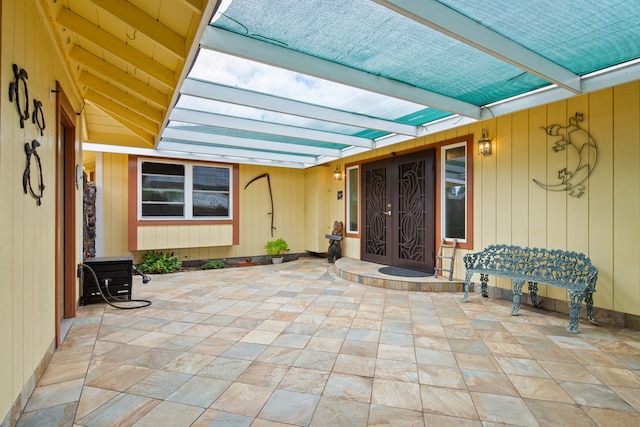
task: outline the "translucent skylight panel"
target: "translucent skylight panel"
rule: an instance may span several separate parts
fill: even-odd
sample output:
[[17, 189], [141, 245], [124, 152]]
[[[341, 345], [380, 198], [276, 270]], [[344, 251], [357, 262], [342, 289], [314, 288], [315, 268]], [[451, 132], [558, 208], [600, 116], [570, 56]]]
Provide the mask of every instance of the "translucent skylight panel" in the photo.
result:
[[394, 120], [426, 108], [425, 106], [318, 78], [294, 72], [284, 69], [205, 49], [201, 49], [188, 77], [209, 81], [313, 104], [390, 120]]
[[[164, 136], [160, 142], [160, 148], [162, 148], [162, 142], [182, 144], [187, 150], [191, 150], [195, 149], [197, 151], [198, 147], [217, 148], [227, 149], [231, 147], [221, 144], [214, 144], [181, 140], [173, 138], [166, 138]], [[251, 157], [251, 152], [260, 153], [267, 153], [278, 154], [283, 152], [270, 149], [268, 144], [265, 144], [264, 148], [249, 148], [238, 146], [230, 148], [236, 150], [236, 155], [238, 158], [247, 157]], [[300, 157], [300, 161], [308, 161], [317, 157], [315, 154], [309, 153], [285, 153], [291, 157]], [[223, 157], [230, 157], [226, 154], [221, 154]], [[205, 150], [205, 154], [212, 154], [206, 152]]]
[[356, 127], [330, 122], [275, 112], [267, 110], [249, 107], [186, 95], [181, 95], [177, 103], [176, 107], [237, 117], [287, 125], [330, 132], [347, 135], [352, 135], [362, 131], [363, 128]]
[[231, 129], [213, 126], [196, 125], [175, 121], [171, 121], [167, 127], [173, 129], [180, 129], [208, 134], [224, 136], [229, 136], [237, 138], [245, 138], [255, 140], [260, 140], [276, 142], [282, 142], [290, 144], [306, 145], [312, 147], [318, 147], [340, 149], [348, 147], [342, 144], [330, 143], [321, 141], [290, 137], [259, 132], [250, 131], [238, 129]]

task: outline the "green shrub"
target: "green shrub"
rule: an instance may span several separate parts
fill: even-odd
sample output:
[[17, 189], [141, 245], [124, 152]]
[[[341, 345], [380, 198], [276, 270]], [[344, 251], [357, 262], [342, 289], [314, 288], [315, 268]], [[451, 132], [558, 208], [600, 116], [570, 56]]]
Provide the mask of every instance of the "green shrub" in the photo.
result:
[[142, 262], [139, 266], [140, 271], [144, 273], [151, 273], [162, 274], [175, 272], [182, 267], [182, 263], [173, 253], [169, 254], [153, 251], [147, 251], [144, 256]]
[[221, 260], [212, 260], [202, 265], [202, 270], [226, 268], [225, 267], [225, 263]]
[[286, 251], [289, 250], [287, 242], [282, 238], [278, 238], [278, 239], [266, 242], [265, 249], [267, 255], [274, 257], [279, 257], [283, 256]]

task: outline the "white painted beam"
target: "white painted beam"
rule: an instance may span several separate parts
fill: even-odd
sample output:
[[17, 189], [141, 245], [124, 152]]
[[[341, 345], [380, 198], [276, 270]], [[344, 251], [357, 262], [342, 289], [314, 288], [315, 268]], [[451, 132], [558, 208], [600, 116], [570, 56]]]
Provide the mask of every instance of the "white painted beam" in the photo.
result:
[[243, 130], [302, 139], [305, 139], [349, 146], [360, 146], [368, 148], [374, 148], [374, 141], [369, 139], [323, 131], [260, 121], [211, 113], [180, 108], [174, 108], [170, 115], [170, 120], [201, 125]]
[[[486, 119], [504, 115], [567, 99], [575, 95], [571, 92], [558, 86], [553, 86], [526, 93], [513, 98], [498, 102], [485, 106], [482, 110], [482, 119]], [[630, 62], [612, 67], [611, 68], [583, 76], [582, 81], [583, 93], [588, 93], [638, 80], [640, 80], [640, 60], [636, 60]]]
[[325, 156], [340, 157], [341, 153], [341, 149], [333, 149], [295, 143], [289, 143], [258, 139], [222, 135], [198, 131], [168, 127], [164, 131], [162, 135], [162, 139], [168, 139], [184, 141], [188, 143], [194, 143], [229, 147], [243, 149], [252, 149], [286, 153], [294, 153], [312, 157]]
[[346, 66], [291, 50], [284, 47], [272, 44], [211, 26], [205, 30], [201, 43], [201, 47], [271, 65], [377, 93], [427, 106], [441, 110], [475, 118], [480, 118], [480, 108], [475, 105], [420, 88], [404, 83], [354, 69]]
[[399, 133], [417, 137], [417, 128], [414, 126], [329, 108], [293, 100], [209, 82], [189, 78], [184, 81], [180, 90], [182, 94], [265, 110], [336, 123], [368, 129], [373, 129], [391, 133]]
[[317, 164], [317, 159], [313, 157], [277, 153], [263, 152], [238, 148], [226, 148], [202, 145], [186, 144], [178, 142], [161, 139], [157, 146], [159, 150], [198, 154], [201, 155], [217, 155], [235, 159], [236, 163], [241, 159], [249, 159], [267, 161], [275, 163], [281, 162], [311, 166]]
[[126, 146], [119, 146], [107, 144], [93, 143], [83, 142], [83, 151], [89, 151], [101, 153], [112, 153], [152, 157], [169, 158], [187, 160], [196, 160], [212, 162], [236, 163], [293, 168], [304, 168], [315, 165], [298, 162], [288, 162], [265, 159], [259, 159], [244, 157], [235, 157], [218, 154], [207, 154], [190, 152], [183, 149], [179, 150], [169, 150], [145, 148]]
[[543, 79], [553, 83], [576, 94], [582, 93], [580, 76], [497, 33], [435, 0], [373, 0], [377, 3], [446, 35], [500, 59], [510, 64], [527, 71]]

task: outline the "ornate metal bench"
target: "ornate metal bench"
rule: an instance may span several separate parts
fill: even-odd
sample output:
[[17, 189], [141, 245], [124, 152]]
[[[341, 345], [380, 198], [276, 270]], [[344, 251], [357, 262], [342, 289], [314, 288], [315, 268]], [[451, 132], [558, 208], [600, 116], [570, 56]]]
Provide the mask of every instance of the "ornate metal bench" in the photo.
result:
[[570, 319], [567, 331], [571, 333], [578, 333], [578, 324], [582, 301], [585, 301], [588, 320], [597, 325], [593, 318], [593, 296], [597, 279], [598, 270], [584, 254], [560, 250], [552, 250], [503, 245], [491, 245], [482, 251], [465, 255], [464, 262], [466, 268], [465, 285], [465, 292], [461, 302], [466, 302], [468, 298], [470, 279], [475, 272], [480, 274], [482, 296], [487, 297], [487, 290], [488, 274], [512, 279], [513, 295], [513, 302], [511, 315], [518, 315], [523, 285], [525, 281], [529, 282], [529, 292], [533, 306], [539, 307], [537, 300], [537, 284], [544, 284], [566, 289], [570, 298]]

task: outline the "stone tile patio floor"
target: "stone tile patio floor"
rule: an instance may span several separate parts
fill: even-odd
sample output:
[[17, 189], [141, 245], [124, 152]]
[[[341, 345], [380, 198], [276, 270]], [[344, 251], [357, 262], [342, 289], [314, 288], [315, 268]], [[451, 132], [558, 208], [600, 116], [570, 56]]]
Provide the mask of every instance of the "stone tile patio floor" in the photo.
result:
[[81, 307], [65, 341], [56, 352], [28, 402], [17, 426], [257, 426], [498, 426], [640, 426], [640, 331], [604, 325], [598, 327], [581, 320], [578, 336], [566, 333], [567, 315], [523, 308], [521, 317], [509, 316], [509, 301], [482, 298], [475, 293], [466, 304], [460, 302], [461, 293], [428, 293], [383, 289], [344, 281], [335, 274], [334, 266], [319, 258], [305, 258], [279, 265], [177, 273], [155, 277], [145, 286], [136, 277], [132, 297], [153, 300], [153, 306], [136, 310], [117, 310], [100, 303]]

